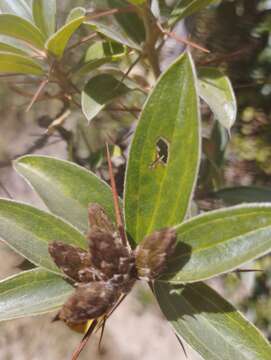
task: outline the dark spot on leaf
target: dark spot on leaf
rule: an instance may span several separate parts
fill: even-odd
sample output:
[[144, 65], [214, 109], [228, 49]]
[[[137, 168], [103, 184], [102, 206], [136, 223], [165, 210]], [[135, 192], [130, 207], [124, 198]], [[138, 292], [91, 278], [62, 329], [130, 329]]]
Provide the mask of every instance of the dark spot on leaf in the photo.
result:
[[161, 137], [157, 140], [155, 148], [155, 156], [154, 160], [150, 165], [150, 169], [155, 169], [159, 164], [162, 165], [166, 165], [168, 164], [169, 156], [169, 145], [168, 141]]

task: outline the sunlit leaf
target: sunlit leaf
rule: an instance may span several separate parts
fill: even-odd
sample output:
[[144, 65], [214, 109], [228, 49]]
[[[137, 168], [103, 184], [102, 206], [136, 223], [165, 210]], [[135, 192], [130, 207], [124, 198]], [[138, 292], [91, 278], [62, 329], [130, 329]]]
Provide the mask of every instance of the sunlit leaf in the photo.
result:
[[199, 281], [205, 279], [233, 270], [248, 262], [257, 258], [267, 253], [271, 250], [271, 204], [252, 204], [220, 210], [213, 211], [203, 215], [195, 217], [176, 228], [177, 234], [177, 245], [175, 253], [169, 260], [168, 267], [162, 280], [174, 283], [183, 283]]
[[182, 286], [176, 286], [164, 283], [157, 283], [155, 286], [155, 292], [160, 305], [166, 317], [172, 324], [177, 334], [181, 337], [206, 360], [269, 360], [271, 357], [271, 348], [269, 344], [256, 328], [250, 323], [229, 303], [208, 286], [202, 283], [193, 284]]
[[199, 94], [202, 98], [209, 106], [214, 114], [216, 118], [223, 126], [229, 130], [233, 125], [236, 119], [237, 113], [237, 106], [235, 96], [229, 78], [226, 76], [219, 70], [215, 68], [200, 68], [198, 71], [199, 80], [198, 82], [199, 90]]
[[32, 13], [31, 8], [32, 0], [0, 0], [0, 12], [6, 13], [10, 13], [25, 18], [29, 20], [32, 20]]
[[23, 272], [4, 280], [0, 281], [0, 321], [13, 319], [28, 316], [38, 315], [53, 311], [61, 307], [73, 290], [73, 287], [70, 285], [59, 276], [42, 269], [35, 269], [29, 271]]
[[[71, 225], [63, 220], [53, 215], [28, 205], [4, 199], [0, 199], [0, 238], [6, 242], [11, 248], [36, 265], [57, 273], [61, 273], [52, 260], [48, 252], [48, 243], [58, 240], [81, 247], [86, 248], [87, 244], [85, 237], [75, 228]], [[87, 208], [84, 210], [87, 212]]]
[[193, 63], [189, 54], [184, 54], [162, 75], [148, 99], [144, 108], [132, 142], [128, 163], [128, 169], [126, 174], [125, 197], [125, 216], [128, 233], [136, 243], [141, 241], [145, 235], [155, 230], [180, 223], [185, 217], [193, 191], [198, 171], [200, 148], [200, 120], [198, 98], [196, 90], [196, 80]]
[[24, 74], [41, 75], [45, 72], [42, 68], [39, 63], [27, 56], [20, 55], [20, 54], [5, 52], [0, 51], [0, 73], [9, 73]]
[[47, 50], [58, 59], [62, 59], [61, 58], [70, 39], [74, 33], [80, 26], [83, 22], [84, 22], [85, 18], [84, 16], [77, 18], [62, 27], [54, 34], [47, 40], [46, 45], [45, 45]]
[[34, 20], [36, 25], [46, 37], [47, 38], [52, 35], [55, 31], [56, 23], [56, 0], [33, 0], [33, 14]]
[[43, 49], [45, 40], [45, 38], [38, 28], [33, 24], [25, 19], [15, 15], [9, 14], [0, 14], [0, 34], [5, 35], [19, 39], [40, 49]]
[[114, 220], [114, 213], [111, 190], [109, 186], [95, 175], [83, 168], [73, 163], [50, 157], [40, 156], [25, 156], [16, 160], [15, 165], [16, 170], [25, 177], [37, 192], [50, 210], [68, 221], [82, 231], [86, 232], [88, 228], [88, 218], [86, 209], [90, 203], [98, 203], [103, 206], [110, 217]]

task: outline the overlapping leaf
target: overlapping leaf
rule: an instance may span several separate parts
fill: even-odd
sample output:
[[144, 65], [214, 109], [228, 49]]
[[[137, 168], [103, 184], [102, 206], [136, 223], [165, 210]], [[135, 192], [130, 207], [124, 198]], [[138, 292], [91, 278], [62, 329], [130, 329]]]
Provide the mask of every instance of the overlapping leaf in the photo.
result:
[[6, 242], [10, 247], [36, 265], [57, 273], [61, 273], [54, 263], [49, 254], [48, 249], [48, 244], [53, 241], [57, 240], [76, 245], [83, 248], [87, 248], [85, 237], [71, 225], [53, 215], [28, 205], [4, 199], [0, 199], [0, 238]]
[[168, 284], [157, 283], [155, 286], [155, 292], [160, 305], [166, 317], [172, 324], [177, 334], [181, 337], [206, 360], [269, 360], [271, 357], [271, 347], [255, 327], [244, 318], [235, 308], [208, 286], [202, 283], [193, 284], [182, 286], [176, 286]]
[[80, 16], [82, 17], [76, 18], [62, 27], [47, 40], [46, 45], [45, 45], [47, 50], [58, 59], [61, 59], [68, 43], [70, 39], [74, 33], [80, 26], [84, 21], [85, 20], [85, 16]]
[[162, 280], [174, 283], [184, 283], [193, 282], [209, 278], [222, 273], [228, 272], [244, 264], [269, 252], [271, 248], [271, 205], [250, 204], [250, 205], [242, 206], [215, 211], [194, 218], [176, 228], [178, 238], [176, 251], [169, 261], [168, 268]]
[[32, 7], [33, 11], [33, 15], [36, 26], [38, 27], [45, 36], [47, 38], [52, 35], [55, 31], [56, 23], [56, 0], [33, 0]]
[[87, 231], [88, 227], [87, 208], [90, 203], [98, 203], [104, 207], [110, 217], [114, 220], [114, 210], [112, 200], [112, 195], [110, 187], [100, 179], [92, 173], [72, 163], [54, 158], [42, 156], [26, 156], [16, 160], [15, 165], [16, 170], [25, 177], [37, 192], [50, 210], [68, 221], [83, 232]]
[[0, 321], [13, 319], [26, 316], [40, 315], [41, 314], [58, 309], [66, 300], [73, 290], [73, 287], [70, 285], [59, 276], [42, 269], [37, 269], [26, 271], [6, 279], [0, 282]]
[[21, 17], [11, 14], [0, 14], [0, 34], [16, 38], [21, 40], [39, 49], [43, 49], [45, 40], [44, 36], [38, 28], [33, 24], [27, 20]]
[[[38, 62], [34, 60], [27, 56], [21, 55], [19, 53], [4, 52], [0, 51], [0, 73], [8, 73], [25, 74], [40, 75], [44, 74], [44, 70], [43, 69]], [[16, 47], [12, 52], [16, 51]], [[11, 51], [10, 48], [9, 51]]]
[[237, 113], [237, 106], [235, 96], [229, 78], [226, 76], [219, 70], [215, 68], [201, 68], [198, 70], [199, 82], [198, 80], [199, 93], [202, 98], [209, 106], [214, 114], [216, 119], [227, 129], [230, 130], [236, 119]]

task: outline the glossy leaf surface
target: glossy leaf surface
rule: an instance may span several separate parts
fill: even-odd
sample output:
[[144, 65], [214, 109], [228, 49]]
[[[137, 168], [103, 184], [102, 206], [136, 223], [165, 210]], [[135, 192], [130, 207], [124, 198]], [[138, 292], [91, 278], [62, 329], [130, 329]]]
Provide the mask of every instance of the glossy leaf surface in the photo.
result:
[[214, 114], [217, 120], [226, 128], [230, 130], [236, 119], [237, 113], [237, 106], [235, 96], [229, 78], [226, 76], [219, 70], [215, 68], [200, 68], [198, 72], [199, 79], [198, 84], [199, 90], [199, 94], [203, 100], [207, 103]]
[[33, 15], [36, 26], [38, 27], [45, 36], [47, 38], [52, 35], [55, 31], [56, 23], [56, 0], [33, 0], [32, 9], [33, 7]]
[[0, 73], [9, 73], [24, 74], [41, 75], [45, 72], [44, 71], [40, 65], [39, 64], [39, 63], [27, 56], [19, 55], [21, 54], [9, 53], [0, 51]]
[[193, 282], [205, 279], [233, 270], [244, 264], [269, 252], [271, 248], [271, 204], [267, 205], [251, 204], [211, 212], [194, 218], [181, 225], [176, 228], [178, 240], [175, 254], [170, 258], [166, 272], [162, 279], [174, 283], [180, 283]]
[[16, 160], [15, 165], [16, 170], [26, 178], [36, 191], [51, 211], [65, 219], [82, 231], [87, 231], [88, 227], [88, 223], [87, 208], [90, 203], [98, 203], [103, 206], [110, 217], [114, 220], [114, 214], [111, 190], [109, 186], [92, 173], [83, 168], [78, 166], [73, 163], [50, 157], [40, 156], [26, 156]]
[[85, 237], [71, 225], [53, 215], [28, 205], [4, 199], [0, 199], [0, 238], [6, 242], [10, 247], [34, 264], [57, 273], [61, 273], [54, 263], [48, 252], [48, 244], [56, 240], [62, 241], [69, 244], [74, 244], [80, 247], [87, 248], [87, 243]]
[[9, 14], [0, 14], [0, 34], [16, 38], [24, 41], [27, 43], [31, 44], [37, 48], [43, 49], [44, 45], [45, 38], [37, 27], [33, 24], [25, 19], [15, 15]]
[[73, 287], [70, 285], [59, 276], [42, 269], [35, 269], [29, 271], [23, 272], [4, 280], [0, 281], [0, 321], [9, 320], [26, 316], [40, 315], [58, 309], [67, 299], [73, 290]]
[[176, 225], [182, 221], [186, 214], [197, 177], [200, 152], [200, 117], [198, 107], [198, 100], [193, 62], [189, 54], [184, 54], [163, 74], [146, 102], [132, 142], [128, 163], [125, 188], [125, 214], [127, 230], [136, 243], [140, 242], [145, 235], [164, 227]]
[[4, 13], [10, 13], [25, 18], [29, 20], [32, 20], [32, 11], [31, 6], [32, 0], [0, 0], [0, 10]]
[[127, 94], [130, 90], [125, 84], [118, 80], [113, 76], [109, 74], [101, 74], [94, 77], [88, 81], [82, 93], [82, 110], [88, 121], [91, 121], [98, 113], [104, 109], [107, 104], [111, 102], [115, 99], [123, 95]]
[[194, 13], [203, 9], [209, 5], [213, 3], [217, 2], [217, 0], [179, 0], [176, 6], [171, 15], [170, 23], [173, 25], [174, 24], [178, 21], [193, 14]]
[[175, 286], [168, 284], [157, 283], [155, 287], [155, 292], [160, 305], [166, 317], [172, 324], [177, 334], [181, 337], [206, 360], [269, 360], [271, 357], [271, 347], [257, 329], [250, 323], [229, 303], [208, 286], [202, 283], [191, 284], [184, 286]]
[[61, 58], [70, 39], [74, 33], [79, 27], [83, 22], [86, 18], [83, 16], [78, 18], [77, 18], [66, 24], [62, 27], [54, 34], [47, 40], [46, 45], [47, 50], [58, 59], [62, 59]]

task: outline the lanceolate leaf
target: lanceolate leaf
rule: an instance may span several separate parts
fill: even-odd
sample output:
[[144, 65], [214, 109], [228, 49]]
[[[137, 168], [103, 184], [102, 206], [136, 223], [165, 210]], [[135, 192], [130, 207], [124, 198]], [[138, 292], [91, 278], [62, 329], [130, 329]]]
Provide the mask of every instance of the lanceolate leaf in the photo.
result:
[[226, 128], [230, 130], [236, 119], [237, 113], [237, 106], [235, 96], [229, 78], [226, 76], [219, 70], [215, 68], [200, 68], [198, 71], [199, 80], [198, 82], [199, 90], [199, 94], [202, 98], [209, 106], [213, 112], [217, 120]]
[[217, 191], [212, 195], [216, 198], [221, 199], [228, 205], [234, 205], [242, 203], [261, 202], [271, 202], [271, 189], [266, 187], [246, 186], [239, 186], [235, 187], [224, 188]]
[[45, 40], [45, 38], [38, 28], [30, 22], [18, 16], [10, 14], [0, 14], [0, 34], [5, 35], [19, 39], [40, 49], [43, 49]]
[[[132, 41], [138, 44], [142, 43], [145, 39], [145, 30], [143, 22], [136, 13], [131, 11], [129, 13], [128, 11], [123, 13], [121, 12], [117, 13], [113, 16], [116, 20], [120, 27], [127, 35]], [[120, 9], [127, 9], [129, 5], [126, 1], [120, 0], [95, 0], [92, 2], [96, 5], [97, 9], [101, 9], [101, 11], [105, 9], [111, 8]]]
[[172, 324], [177, 334], [181, 337], [206, 360], [269, 360], [271, 357], [271, 347], [258, 330], [243, 317], [234, 307], [205, 284], [201, 283], [180, 286], [160, 283], [155, 284], [155, 291], [160, 305], [166, 317]]
[[21, 317], [37, 315], [56, 310], [65, 302], [73, 290], [73, 287], [66, 282], [63, 278], [59, 276], [42, 269], [33, 269], [35, 270], [26, 271], [1, 281], [0, 284], [0, 321], [13, 319]]
[[170, 258], [167, 270], [162, 280], [168, 281], [172, 283], [182, 283], [193, 282], [209, 278], [234, 269], [245, 263], [269, 252], [271, 248], [271, 205], [266, 205], [252, 204], [215, 211], [196, 217], [177, 227], [178, 240], [175, 254]]
[[87, 247], [86, 239], [81, 233], [69, 224], [53, 215], [28, 205], [4, 199], [0, 199], [0, 238], [6, 242], [10, 247], [36, 265], [40, 266], [57, 273], [61, 273], [52, 260], [48, 252], [48, 244], [53, 241], [57, 240], [76, 245], [85, 248]]
[[46, 45], [47, 50], [58, 59], [62, 59], [61, 58], [70, 39], [74, 33], [79, 27], [83, 22], [86, 18], [83, 16], [78, 18], [77, 18], [62, 27], [54, 34], [47, 40]]
[[52, 35], [55, 31], [56, 21], [56, 0], [33, 0], [33, 15], [35, 23], [37, 26], [45, 36], [47, 38]]
[[41, 75], [45, 72], [44, 71], [40, 65], [36, 61], [31, 59], [30, 57], [21, 55], [19, 54], [4, 52], [0, 51], [0, 73], [11, 73], [24, 74]]
[[86, 9], [82, 7], [76, 7], [74, 8], [70, 11], [68, 15], [65, 23], [67, 24], [76, 19], [80, 17], [85, 16], [86, 12]]
[[201, 10], [213, 3], [217, 2], [217, 0], [178, 0], [175, 10], [173, 11], [171, 16], [170, 23], [172, 25], [184, 18], [189, 16], [196, 12]]
[[27, 19], [32, 21], [32, 17], [31, 4], [32, 0], [0, 0], [0, 8], [1, 12], [6, 13], [11, 13]]
[[128, 93], [131, 89], [127, 87], [124, 83], [118, 80], [113, 76], [109, 74], [101, 74], [94, 77], [88, 81], [82, 93], [82, 109], [88, 121], [91, 121], [100, 111], [104, 109], [106, 105], [114, 100], [114, 99], [119, 97]]
[[162, 75], [146, 103], [134, 136], [130, 152], [126, 176], [125, 195], [125, 214], [127, 230], [136, 243], [140, 242], [145, 235], [161, 228], [178, 224], [183, 220], [186, 214], [197, 177], [200, 152], [200, 120], [198, 100], [193, 62], [189, 54], [184, 54]]
[[22, 55], [26, 55], [28, 54], [19, 48], [17, 48], [17, 47], [10, 44], [4, 42], [0, 42], [0, 52], [5, 52], [18, 54]]
[[87, 206], [91, 203], [98, 203], [103, 206], [113, 221], [114, 215], [111, 190], [108, 185], [92, 173], [81, 167], [69, 162], [50, 157], [40, 156], [26, 156], [16, 160], [15, 165], [16, 170], [25, 177], [34, 188], [50, 210], [57, 215], [61, 216], [82, 231], [87, 231], [88, 227]]

